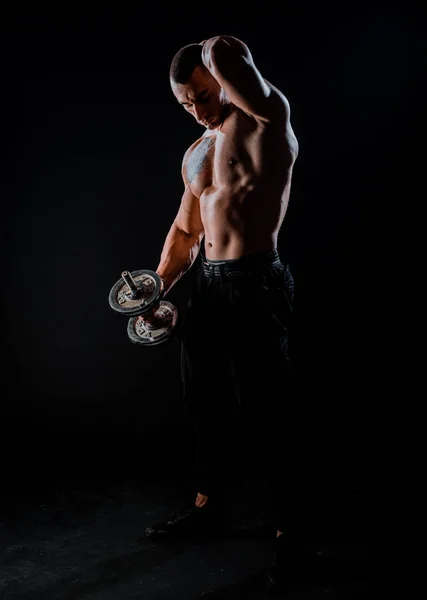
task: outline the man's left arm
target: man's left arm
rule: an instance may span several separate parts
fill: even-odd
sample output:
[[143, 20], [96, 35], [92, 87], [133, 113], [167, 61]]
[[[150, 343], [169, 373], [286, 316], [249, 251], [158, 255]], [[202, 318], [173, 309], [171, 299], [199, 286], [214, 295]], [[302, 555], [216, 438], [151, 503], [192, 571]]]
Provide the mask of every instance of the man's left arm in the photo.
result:
[[251, 52], [245, 43], [232, 36], [216, 36], [201, 43], [202, 47], [202, 59], [205, 66], [223, 89], [231, 102], [248, 114], [261, 120], [268, 121], [275, 119], [278, 115], [285, 116], [289, 107], [287, 100], [283, 94], [264, 79], [254, 63]]

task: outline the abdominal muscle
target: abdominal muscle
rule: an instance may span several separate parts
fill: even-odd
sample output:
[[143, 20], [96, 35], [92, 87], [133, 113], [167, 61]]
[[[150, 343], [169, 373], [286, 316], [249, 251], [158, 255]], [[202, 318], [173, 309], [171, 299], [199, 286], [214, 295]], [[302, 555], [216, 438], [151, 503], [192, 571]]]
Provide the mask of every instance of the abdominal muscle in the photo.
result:
[[252, 192], [246, 195], [240, 194], [236, 197], [216, 190], [209, 193], [204, 193], [200, 200], [201, 216], [204, 227], [205, 237], [205, 254], [207, 259], [214, 260], [223, 260], [236, 259], [249, 254], [276, 250], [278, 233], [286, 211], [288, 193], [281, 199], [275, 200], [267, 195], [262, 197], [257, 193]]

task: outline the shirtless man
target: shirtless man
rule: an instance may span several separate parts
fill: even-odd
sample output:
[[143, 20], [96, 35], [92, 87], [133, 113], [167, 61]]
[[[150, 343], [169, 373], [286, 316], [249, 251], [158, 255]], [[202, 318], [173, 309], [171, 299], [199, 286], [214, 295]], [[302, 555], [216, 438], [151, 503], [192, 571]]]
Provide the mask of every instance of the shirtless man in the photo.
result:
[[[244, 255], [276, 249], [278, 233], [285, 215], [289, 199], [293, 166], [298, 153], [298, 143], [290, 123], [290, 108], [286, 96], [263, 78], [254, 64], [250, 51], [244, 43], [230, 36], [218, 36], [201, 43], [201, 64], [196, 66], [187, 81], [181, 82], [174, 74], [174, 65], [179, 74], [179, 52], [171, 66], [170, 79], [173, 92], [179, 102], [206, 130], [201, 137], [191, 145], [183, 157], [182, 175], [185, 188], [178, 213], [167, 237], [157, 271], [165, 281], [166, 291], [189, 269], [198, 253], [203, 235], [205, 239], [206, 258], [215, 260], [239, 258]], [[191, 45], [181, 50], [181, 58], [192, 51], [199, 45]]]
[[[173, 93], [180, 104], [205, 130], [202, 136], [191, 145], [185, 153], [182, 164], [184, 190], [179, 210], [166, 238], [157, 271], [164, 281], [166, 294], [192, 265], [204, 243], [203, 265], [192, 294], [182, 333], [182, 368], [186, 406], [193, 417], [198, 435], [199, 485], [193, 509], [170, 520], [147, 529], [147, 536], [158, 538], [203, 521], [199, 517], [206, 509], [220, 487], [219, 481], [232, 451], [242, 444], [241, 430], [247, 426], [246, 441], [253, 446], [255, 438], [264, 448], [267, 438], [280, 439], [278, 423], [286, 394], [283, 390], [288, 368], [287, 332], [293, 294], [293, 280], [288, 267], [282, 263], [277, 250], [278, 234], [288, 207], [293, 167], [298, 153], [298, 143], [291, 126], [289, 102], [281, 91], [262, 77], [246, 44], [234, 37], [217, 36], [200, 43], [187, 45], [174, 56], [170, 70], [170, 81]], [[285, 512], [283, 506], [277, 507], [277, 536], [290, 529], [287, 523], [279, 526], [279, 516]], [[278, 467], [270, 465], [272, 477], [284, 487]], [[232, 407], [227, 395], [229, 388], [235, 393]], [[258, 434], [249, 424], [255, 421]], [[267, 459], [271, 463], [271, 448]]]

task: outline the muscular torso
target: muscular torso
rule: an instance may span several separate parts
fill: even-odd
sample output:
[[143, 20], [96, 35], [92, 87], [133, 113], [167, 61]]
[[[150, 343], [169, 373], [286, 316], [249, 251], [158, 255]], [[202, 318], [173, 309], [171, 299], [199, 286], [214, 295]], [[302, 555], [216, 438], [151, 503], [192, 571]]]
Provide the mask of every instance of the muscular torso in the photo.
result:
[[289, 122], [284, 119], [277, 122], [261, 123], [235, 107], [219, 129], [208, 131], [188, 149], [185, 160], [186, 176], [192, 192], [200, 201], [200, 211], [205, 233], [205, 252], [208, 259], [216, 260], [237, 258], [243, 255], [275, 249], [277, 244], [277, 237], [288, 206], [292, 171], [297, 152], [297, 142]]

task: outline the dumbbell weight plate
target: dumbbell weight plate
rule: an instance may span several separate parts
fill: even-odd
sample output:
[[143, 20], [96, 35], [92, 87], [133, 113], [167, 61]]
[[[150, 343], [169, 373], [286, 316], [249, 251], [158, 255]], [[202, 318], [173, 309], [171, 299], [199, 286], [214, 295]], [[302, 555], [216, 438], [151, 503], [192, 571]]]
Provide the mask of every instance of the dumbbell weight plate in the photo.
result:
[[148, 312], [158, 305], [160, 300], [163, 295], [164, 286], [160, 276], [154, 271], [146, 270], [131, 271], [131, 275], [136, 284], [142, 291], [142, 295], [137, 298], [132, 298], [131, 291], [123, 278], [119, 279], [111, 289], [109, 295], [109, 303], [112, 309], [125, 316], [134, 317]]
[[158, 309], [155, 314], [158, 320], [154, 327], [145, 322], [140, 316], [130, 318], [128, 324], [128, 336], [133, 343], [148, 346], [153, 346], [162, 343], [171, 337], [176, 326], [178, 317], [178, 310], [171, 302], [161, 301]]

